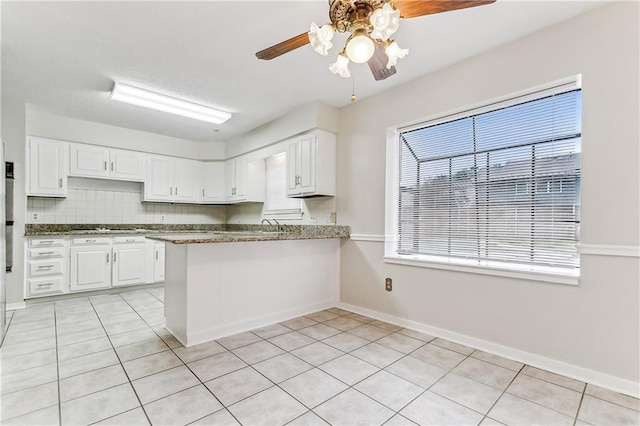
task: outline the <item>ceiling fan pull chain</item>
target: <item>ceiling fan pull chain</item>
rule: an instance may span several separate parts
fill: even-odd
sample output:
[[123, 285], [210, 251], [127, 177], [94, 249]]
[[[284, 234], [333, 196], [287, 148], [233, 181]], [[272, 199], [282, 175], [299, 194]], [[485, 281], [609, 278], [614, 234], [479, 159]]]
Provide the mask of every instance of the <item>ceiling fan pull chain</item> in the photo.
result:
[[355, 73], [352, 73], [352, 90], [351, 101], [352, 103], [357, 101], [357, 98], [355, 94]]

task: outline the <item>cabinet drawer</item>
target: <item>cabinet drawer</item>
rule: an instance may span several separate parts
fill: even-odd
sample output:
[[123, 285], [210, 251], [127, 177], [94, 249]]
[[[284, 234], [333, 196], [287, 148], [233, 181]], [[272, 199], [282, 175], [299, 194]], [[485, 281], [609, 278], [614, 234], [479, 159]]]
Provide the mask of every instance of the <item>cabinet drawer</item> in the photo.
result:
[[64, 241], [62, 237], [55, 237], [51, 238], [29, 238], [29, 247], [41, 247], [60, 246], [64, 246]]
[[61, 276], [52, 277], [29, 279], [28, 282], [29, 295], [32, 296], [53, 294], [60, 293], [64, 293], [64, 287], [63, 289], [64, 281], [65, 277]]
[[119, 237], [114, 237], [114, 243], [118, 244], [127, 243], [144, 243], [145, 241], [145, 236], [117, 236]]
[[33, 261], [28, 261], [28, 276], [33, 277], [62, 274], [65, 272], [64, 263], [64, 259], [49, 259], [51, 260]]
[[109, 237], [83, 237], [79, 238], [72, 238], [72, 245], [76, 246], [79, 245], [110, 245], [112, 239]]
[[44, 247], [37, 249], [32, 248], [27, 250], [28, 259], [31, 260], [35, 259], [54, 258], [60, 258], [64, 257], [64, 253], [65, 249], [62, 247], [51, 247], [51, 248], [42, 246]]

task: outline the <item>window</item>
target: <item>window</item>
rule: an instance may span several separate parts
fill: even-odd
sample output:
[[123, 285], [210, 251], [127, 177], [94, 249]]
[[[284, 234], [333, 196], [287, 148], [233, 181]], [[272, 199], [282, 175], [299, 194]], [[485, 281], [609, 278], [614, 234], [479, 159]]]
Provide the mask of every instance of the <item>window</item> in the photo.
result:
[[581, 91], [574, 84], [571, 88], [553, 89], [472, 110], [447, 119], [424, 123], [398, 132], [397, 149], [398, 162], [394, 193], [398, 204], [394, 213], [397, 239], [393, 241], [392, 256], [506, 270], [538, 272], [576, 276], [579, 266], [577, 246], [579, 237], [581, 154]]

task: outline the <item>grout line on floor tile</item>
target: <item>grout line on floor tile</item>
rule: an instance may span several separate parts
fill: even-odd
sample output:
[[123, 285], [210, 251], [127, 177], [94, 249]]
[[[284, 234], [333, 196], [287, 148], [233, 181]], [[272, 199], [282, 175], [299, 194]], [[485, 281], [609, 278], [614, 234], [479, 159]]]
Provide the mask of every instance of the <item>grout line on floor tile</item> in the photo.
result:
[[573, 424], [573, 426], [575, 426], [578, 420], [578, 419], [582, 405], [586, 392], [586, 384], [585, 384], [577, 409], [574, 419]]
[[[120, 357], [113, 344], [111, 340], [111, 336], [107, 333], [101, 318], [97, 311], [93, 303], [89, 298], [89, 302], [97, 316], [100, 323], [112, 348], [112, 349], [116, 356], [132, 390], [138, 401], [139, 405], [143, 412], [149, 424], [152, 424], [151, 420], [150, 420], [134, 386], [133, 386], [131, 378], [125, 368]], [[139, 315], [136, 310], [132, 308], [127, 301], [119, 294], [118, 294], [123, 301], [130, 307], [131, 307], [138, 317]], [[123, 414], [119, 413], [115, 415]], [[97, 421], [105, 420], [101, 419]]]

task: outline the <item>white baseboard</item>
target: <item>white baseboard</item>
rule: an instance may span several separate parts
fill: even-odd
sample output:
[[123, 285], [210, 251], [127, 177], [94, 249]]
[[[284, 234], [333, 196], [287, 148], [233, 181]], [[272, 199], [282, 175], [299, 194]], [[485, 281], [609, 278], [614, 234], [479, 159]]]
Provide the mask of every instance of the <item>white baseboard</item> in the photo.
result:
[[9, 303], [6, 304], [6, 309], [7, 311], [14, 310], [22, 309], [26, 308], [26, 304], [23, 300], [23, 302]]
[[346, 310], [434, 336], [445, 339], [490, 353], [517, 361], [528, 365], [592, 384], [640, 399], [640, 384], [635, 382], [557, 360], [514, 348], [428, 325], [341, 302], [338, 306]]
[[187, 335], [187, 342], [185, 342], [172, 332], [173, 335], [186, 347], [203, 343], [266, 326], [285, 321], [294, 318], [337, 306], [337, 302], [333, 300], [326, 301], [307, 305], [258, 317], [251, 318], [222, 326], [218, 327], [214, 327]]

